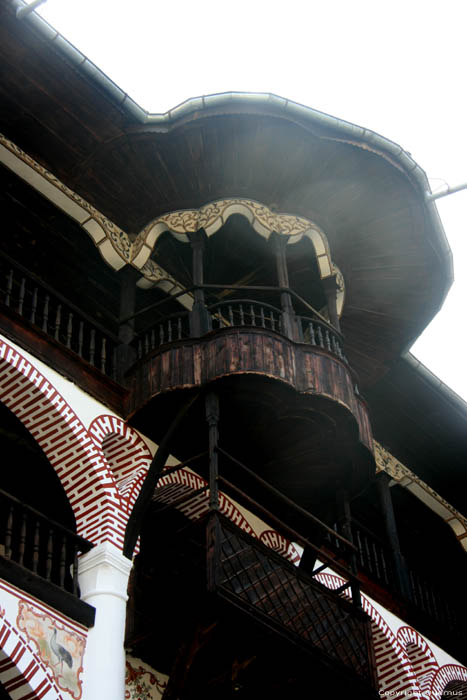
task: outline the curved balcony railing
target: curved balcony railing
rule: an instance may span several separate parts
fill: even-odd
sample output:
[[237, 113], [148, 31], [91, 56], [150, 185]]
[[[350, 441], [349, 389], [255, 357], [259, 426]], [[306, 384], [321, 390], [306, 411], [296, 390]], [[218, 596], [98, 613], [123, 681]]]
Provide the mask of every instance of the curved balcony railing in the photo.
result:
[[163, 317], [155, 324], [136, 336], [135, 341], [138, 359], [142, 358], [158, 348], [159, 346], [181, 340], [190, 337], [190, 312], [184, 312], [171, 314]]
[[234, 300], [217, 302], [207, 307], [211, 317], [212, 330], [229, 327], [259, 327], [275, 331], [281, 333], [283, 329], [282, 326], [282, 314], [280, 309], [270, 304], [249, 299], [236, 299]]
[[347, 359], [344, 354], [343, 347], [342, 336], [328, 324], [315, 318], [304, 316], [297, 316], [296, 318], [299, 325], [299, 331], [301, 336], [302, 342], [324, 349], [335, 355], [347, 363]]
[[[192, 311], [184, 311], [163, 316], [154, 324], [137, 333], [133, 343], [140, 360], [163, 345], [192, 337], [198, 337], [213, 331], [229, 328], [256, 328], [272, 331], [297, 342], [320, 348], [347, 363], [343, 348], [343, 338], [340, 332], [336, 329], [302, 299], [291, 290], [271, 287], [251, 287], [243, 286], [238, 289], [280, 297], [279, 302], [281, 306], [253, 298], [233, 298], [225, 299], [208, 304], [202, 304], [202, 308], [194, 306]], [[296, 298], [296, 302], [306, 309], [307, 314], [297, 316], [290, 306], [285, 310], [281, 308], [284, 294]], [[205, 316], [203, 321], [197, 324], [193, 322], [194, 316], [201, 313]], [[233, 289], [227, 286], [215, 285], [216, 289], [227, 291]], [[203, 285], [200, 289], [211, 289], [214, 285]], [[192, 329], [202, 327], [205, 331], [200, 333]]]

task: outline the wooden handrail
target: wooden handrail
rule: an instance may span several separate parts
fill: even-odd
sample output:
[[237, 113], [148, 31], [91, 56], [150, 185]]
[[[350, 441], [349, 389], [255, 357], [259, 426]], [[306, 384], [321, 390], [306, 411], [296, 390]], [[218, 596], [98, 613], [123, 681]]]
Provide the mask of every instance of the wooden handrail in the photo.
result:
[[181, 318], [189, 316], [190, 311], [186, 310], [171, 313], [164, 316], [159, 317], [156, 321], [147, 326], [143, 329], [138, 331], [136, 335], [134, 340], [138, 340], [138, 339], [149, 331], [169, 320], [173, 318]]
[[237, 459], [218, 446], [217, 451], [225, 456], [242, 469], [264, 487], [289, 506], [305, 517], [310, 520], [316, 525], [343, 543], [348, 548], [356, 552], [358, 551], [357, 547], [351, 542], [334, 530], [328, 526], [318, 518], [305, 509], [301, 507], [278, 490]]
[[76, 533], [70, 530], [61, 524], [55, 521], [39, 511], [21, 501], [15, 497], [1, 489], [0, 490], [0, 497], [4, 497], [8, 501], [12, 502], [22, 509], [27, 511], [56, 529], [64, 533], [78, 545], [81, 552], [85, 553], [91, 550], [94, 546], [94, 544], [83, 538]]
[[161, 478], [162, 478], [178, 471], [186, 466], [191, 463], [204, 456], [208, 455], [208, 450], [198, 454], [172, 467], [165, 468], [161, 474]]
[[323, 550], [296, 531], [271, 513], [263, 506], [246, 494], [240, 489], [223, 477], [219, 475], [218, 479], [226, 488], [233, 492], [242, 500], [255, 510], [259, 511], [266, 517], [267, 521], [272, 523], [280, 530], [285, 533], [295, 541], [303, 546], [308, 547], [318, 554], [320, 559], [325, 561], [329, 567], [346, 578], [360, 585], [361, 582], [359, 577], [339, 562], [331, 557]]
[[[95, 320], [89, 316], [83, 310], [79, 308], [59, 292], [45, 282], [39, 277], [34, 274], [6, 254], [0, 251], [0, 256], [7, 260], [9, 264], [15, 267], [26, 277], [32, 280], [40, 287], [54, 296], [58, 300], [64, 304], [75, 313], [114, 342], [120, 342], [118, 336], [102, 326]], [[117, 325], [119, 321], [115, 315], [109, 312], [109, 315], [113, 317]]]
[[236, 304], [245, 304], [254, 305], [269, 309], [274, 311], [279, 314], [282, 313], [281, 309], [270, 304], [260, 301], [252, 299], [236, 299], [224, 300], [208, 305], [206, 309], [210, 310], [216, 307], [223, 306], [232, 306]]

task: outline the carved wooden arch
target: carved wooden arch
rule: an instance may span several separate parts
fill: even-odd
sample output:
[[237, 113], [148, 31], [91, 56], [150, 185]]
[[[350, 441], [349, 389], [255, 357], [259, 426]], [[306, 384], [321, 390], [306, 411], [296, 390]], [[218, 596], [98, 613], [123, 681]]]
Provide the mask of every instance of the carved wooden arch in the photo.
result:
[[32, 700], [40, 698], [47, 700], [62, 700], [62, 696], [51, 675], [40, 658], [6, 618], [4, 610], [0, 610], [0, 682], [7, 693], [17, 700]]
[[17, 350], [0, 338], [0, 399], [19, 419], [39, 445], [59, 477], [75, 516], [78, 534], [94, 543], [109, 541], [122, 547], [126, 521], [115, 483], [99, 449], [93, 444], [84, 425], [68, 403], [47, 378]]
[[180, 242], [189, 242], [188, 234], [204, 229], [209, 238], [225, 224], [229, 217], [235, 214], [243, 215], [258, 234], [267, 239], [274, 232], [287, 238], [287, 244], [292, 245], [305, 238], [309, 239], [313, 246], [321, 279], [335, 275], [338, 286], [337, 306], [340, 315], [343, 307], [345, 289], [343, 277], [336, 265], [332, 262], [329, 244], [323, 231], [314, 223], [306, 218], [284, 213], [276, 213], [263, 204], [251, 199], [229, 198], [208, 203], [198, 209], [172, 211], [160, 216], [148, 223], [139, 234], [133, 245], [132, 252], [132, 264], [141, 270], [148, 281], [151, 277], [151, 270], [154, 265], [154, 283], [158, 284], [160, 279], [159, 267], [149, 259], [159, 236], [167, 230]]

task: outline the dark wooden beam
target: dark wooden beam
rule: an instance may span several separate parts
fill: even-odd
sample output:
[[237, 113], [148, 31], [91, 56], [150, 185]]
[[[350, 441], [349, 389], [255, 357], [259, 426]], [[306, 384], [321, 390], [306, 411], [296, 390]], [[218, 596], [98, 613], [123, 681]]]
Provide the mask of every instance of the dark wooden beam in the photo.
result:
[[94, 625], [95, 615], [95, 608], [67, 591], [35, 574], [17, 563], [0, 555], [0, 577], [58, 611], [89, 628]]
[[390, 485], [391, 477], [385, 473], [380, 473], [376, 480], [381, 507], [383, 515], [387, 539], [390, 546], [397, 578], [397, 584], [400, 591], [404, 597], [410, 600], [411, 596], [409, 579], [407, 568], [400, 547], [394, 510], [391, 495]]
[[166, 462], [170, 454], [170, 442], [181, 422], [191, 407], [198, 397], [198, 393], [188, 399], [182, 406], [172, 421], [153, 458], [127, 524], [124, 543], [123, 552], [124, 556], [131, 559], [146, 511], [152, 495], [162, 474]]

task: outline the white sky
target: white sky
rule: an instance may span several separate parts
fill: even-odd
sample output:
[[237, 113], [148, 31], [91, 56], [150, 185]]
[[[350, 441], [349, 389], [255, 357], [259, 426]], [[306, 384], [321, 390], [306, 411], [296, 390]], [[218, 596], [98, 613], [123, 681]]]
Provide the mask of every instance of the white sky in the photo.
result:
[[[235, 4], [211, 0], [185, 1], [138, 0], [49, 0], [38, 11], [140, 105], [151, 112], [164, 112], [190, 97], [233, 90], [271, 92], [376, 131], [404, 147], [426, 171], [433, 189], [441, 189], [445, 180], [452, 186], [467, 181], [467, 132], [466, 47], [467, 3], [463, 0], [394, 0], [383, 2], [376, 0], [322, 0], [318, 2], [262, 0], [236, 0]], [[411, 351], [443, 381], [467, 400], [467, 374], [464, 370], [465, 340], [463, 305], [467, 295], [467, 275], [462, 273], [467, 244], [466, 234], [467, 190], [438, 201], [438, 207], [454, 256], [456, 281], [442, 310]]]

